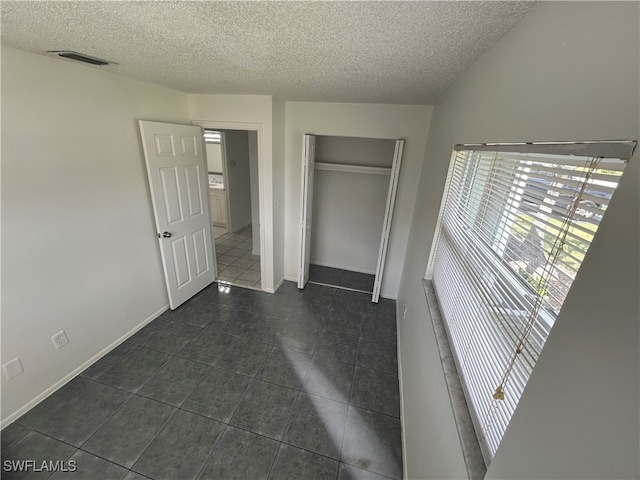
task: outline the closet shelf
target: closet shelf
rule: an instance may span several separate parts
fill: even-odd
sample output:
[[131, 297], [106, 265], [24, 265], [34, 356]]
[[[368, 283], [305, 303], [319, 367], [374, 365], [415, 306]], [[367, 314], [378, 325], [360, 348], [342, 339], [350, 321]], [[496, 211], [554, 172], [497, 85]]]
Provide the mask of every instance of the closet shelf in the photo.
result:
[[391, 168], [366, 166], [354, 165], [331, 163], [327, 163], [315, 162], [315, 169], [317, 170], [334, 171], [352, 173], [370, 174], [379, 175], [391, 175]]

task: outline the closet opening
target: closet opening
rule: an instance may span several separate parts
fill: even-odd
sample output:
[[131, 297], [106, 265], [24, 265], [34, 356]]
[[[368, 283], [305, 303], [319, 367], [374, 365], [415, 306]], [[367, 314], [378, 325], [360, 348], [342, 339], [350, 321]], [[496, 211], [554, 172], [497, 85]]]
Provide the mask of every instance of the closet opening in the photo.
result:
[[373, 303], [379, 298], [404, 140], [311, 135], [304, 135], [303, 142], [301, 245], [300, 266], [298, 287], [303, 289], [307, 282], [363, 292], [371, 294]]

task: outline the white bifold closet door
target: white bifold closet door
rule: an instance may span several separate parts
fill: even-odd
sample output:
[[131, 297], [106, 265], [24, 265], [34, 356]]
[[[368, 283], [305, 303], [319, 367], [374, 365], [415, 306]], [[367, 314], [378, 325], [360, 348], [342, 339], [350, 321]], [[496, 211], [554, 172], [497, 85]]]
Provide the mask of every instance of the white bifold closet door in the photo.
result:
[[301, 243], [299, 267], [298, 288], [304, 288], [309, 278], [310, 261], [311, 241], [311, 229], [314, 179], [315, 157], [315, 137], [312, 135], [304, 135], [303, 141], [302, 164], [302, 179], [301, 208], [302, 212], [301, 219]]
[[[315, 158], [315, 136], [306, 134], [303, 138], [301, 195], [301, 219], [300, 223], [301, 235], [299, 265], [298, 288], [303, 288], [308, 283], [310, 263], [313, 193]], [[393, 217], [393, 213], [404, 144], [404, 140], [396, 140], [388, 190], [376, 269], [372, 299], [372, 302], [377, 303], [379, 299], [390, 232]]]
[[389, 185], [382, 233], [374, 283], [372, 302], [377, 303], [379, 299], [389, 240], [390, 231], [392, 222], [399, 175], [404, 145], [404, 140], [396, 140], [394, 155]]

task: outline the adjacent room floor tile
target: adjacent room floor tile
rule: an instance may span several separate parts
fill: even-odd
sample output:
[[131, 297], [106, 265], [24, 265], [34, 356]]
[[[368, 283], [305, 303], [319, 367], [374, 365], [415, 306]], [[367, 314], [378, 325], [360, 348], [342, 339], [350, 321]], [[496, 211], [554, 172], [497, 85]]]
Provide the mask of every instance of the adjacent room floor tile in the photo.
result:
[[278, 449], [278, 442], [274, 440], [229, 426], [216, 446], [211, 456], [198, 477], [198, 480], [212, 479], [243, 480], [248, 479], [255, 480], [266, 479]]
[[271, 480], [294, 479], [335, 480], [338, 467], [338, 461], [286, 444], [281, 444], [269, 477]]
[[80, 446], [130, 398], [131, 394], [113, 387], [100, 384], [82, 377], [77, 377], [38, 405], [18, 420], [23, 425], [73, 445]]
[[342, 450], [341, 461], [384, 475], [394, 478], [402, 478], [402, 456], [400, 420], [396, 418], [350, 406], [349, 411]]
[[176, 408], [142, 397], [134, 396], [102, 427], [83, 445], [82, 449], [123, 466], [130, 468], [138, 459], [175, 412]]
[[319, 454], [337, 459], [339, 459], [348, 405], [324, 398], [301, 393], [297, 401], [283, 440], [285, 442]]
[[280, 440], [283, 434], [297, 395], [297, 391], [270, 383], [255, 380], [251, 385], [248, 390], [229, 424], [263, 435]]
[[187, 399], [183, 404], [181, 408], [227, 423], [237, 408], [246, 390], [251, 382], [250, 378], [245, 376], [239, 375], [232, 372], [213, 367], [198, 386]]
[[189, 480], [195, 478], [207, 459], [227, 425], [210, 419], [184, 411], [178, 411], [163, 429], [132, 469], [154, 479], [174, 479]]

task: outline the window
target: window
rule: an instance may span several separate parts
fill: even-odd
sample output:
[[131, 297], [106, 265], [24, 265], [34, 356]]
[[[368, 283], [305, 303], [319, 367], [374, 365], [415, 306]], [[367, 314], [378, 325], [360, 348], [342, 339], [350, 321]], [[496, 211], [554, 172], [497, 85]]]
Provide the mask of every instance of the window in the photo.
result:
[[209, 130], [211, 129], [205, 129], [204, 132], [204, 138], [206, 143], [220, 144], [221, 142], [221, 135], [219, 131]]
[[602, 142], [604, 143], [493, 145], [456, 146], [449, 171], [427, 274], [433, 284], [485, 460], [488, 464], [496, 451], [530, 375], [620, 179], [623, 170], [635, 147], [635, 142]]

